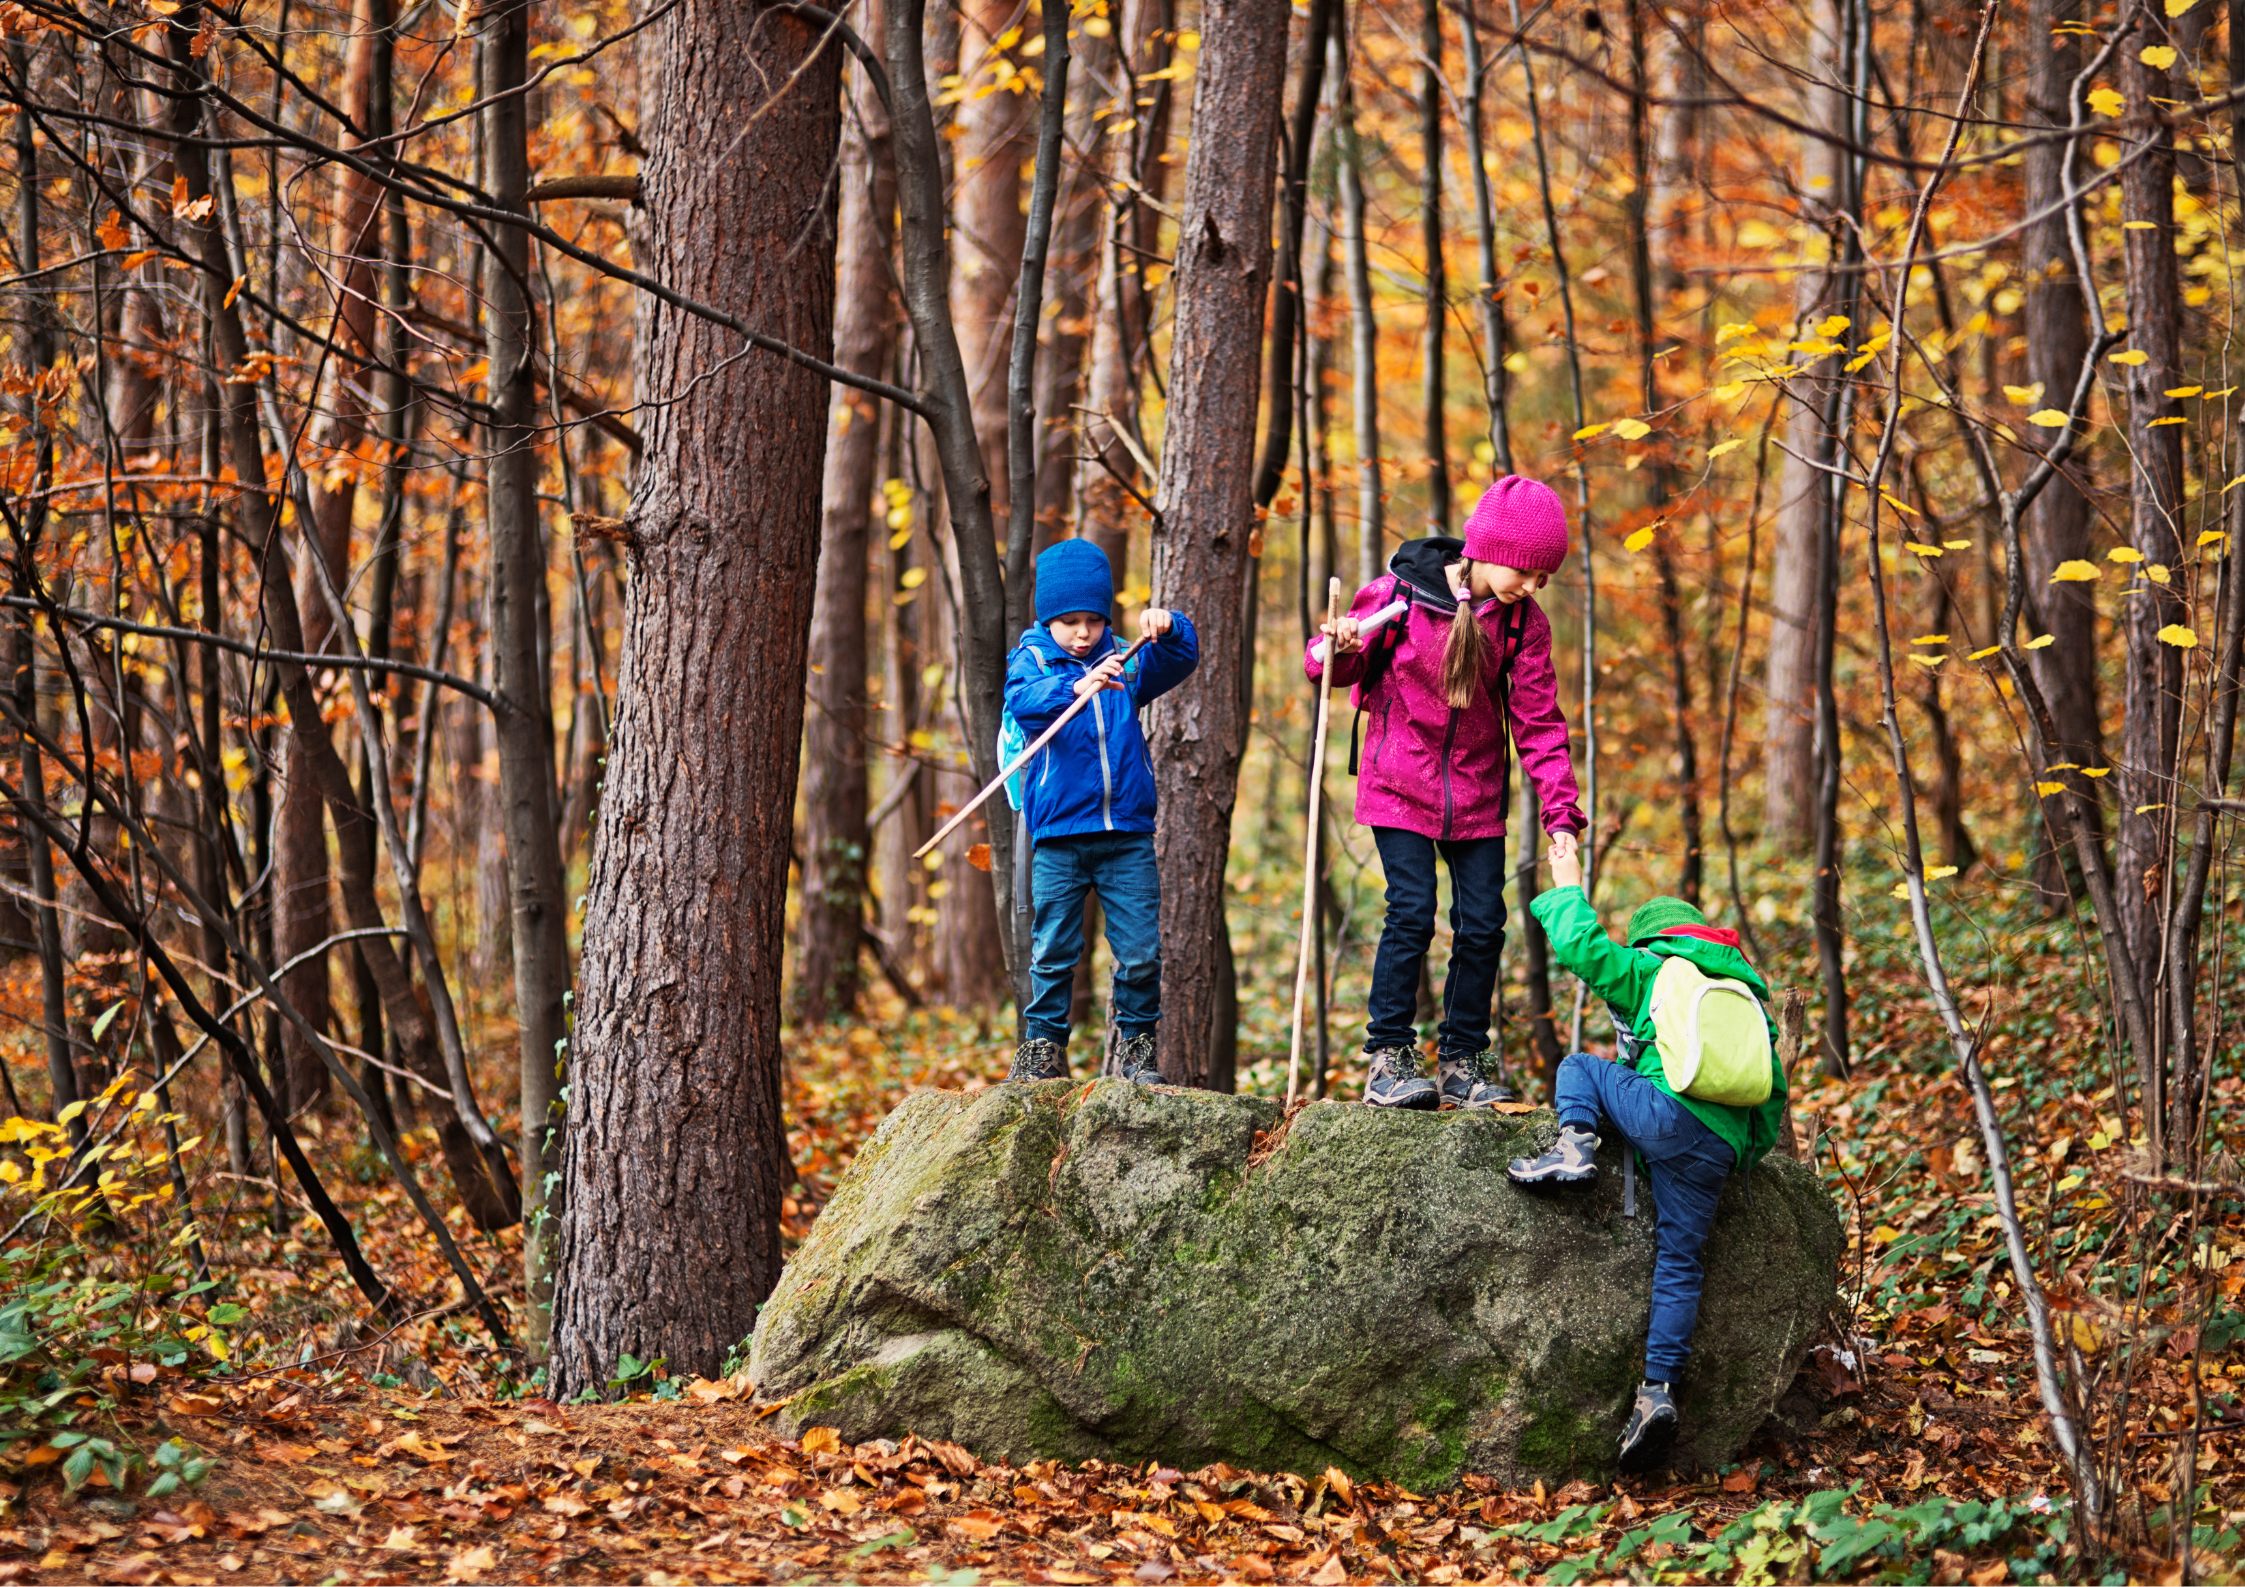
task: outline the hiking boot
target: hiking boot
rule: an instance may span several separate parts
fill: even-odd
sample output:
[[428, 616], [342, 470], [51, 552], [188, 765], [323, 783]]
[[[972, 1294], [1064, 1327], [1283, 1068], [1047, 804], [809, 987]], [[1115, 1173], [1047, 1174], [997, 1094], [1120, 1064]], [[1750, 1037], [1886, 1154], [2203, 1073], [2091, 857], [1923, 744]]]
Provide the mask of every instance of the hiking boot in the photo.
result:
[[1040, 1081], [1069, 1078], [1064, 1043], [1048, 1038], [1026, 1037], [1019, 1041], [1007, 1081]]
[[1161, 1084], [1163, 1079], [1156, 1054], [1157, 1040], [1154, 1032], [1119, 1037], [1115, 1045], [1113, 1074], [1140, 1085]]
[[1631, 1414], [1621, 1440], [1618, 1467], [1623, 1474], [1638, 1475], [1667, 1468], [1680, 1423], [1669, 1384], [1646, 1381], [1638, 1386]]
[[1369, 1071], [1364, 1100], [1367, 1104], [1378, 1107], [1430, 1110], [1438, 1107], [1440, 1098], [1436, 1082], [1423, 1076], [1421, 1056], [1414, 1047], [1399, 1046], [1366, 1050]]
[[1497, 1079], [1497, 1059], [1494, 1050], [1469, 1056], [1443, 1055], [1438, 1062], [1439, 1094], [1442, 1105], [1468, 1109], [1492, 1107], [1517, 1100], [1515, 1093]]
[[1565, 1125], [1551, 1148], [1534, 1159], [1513, 1159], [1508, 1167], [1508, 1175], [1514, 1183], [1531, 1190], [1586, 1189], [1595, 1183], [1597, 1175], [1594, 1155], [1600, 1143], [1598, 1137], [1588, 1129], [1573, 1125]]

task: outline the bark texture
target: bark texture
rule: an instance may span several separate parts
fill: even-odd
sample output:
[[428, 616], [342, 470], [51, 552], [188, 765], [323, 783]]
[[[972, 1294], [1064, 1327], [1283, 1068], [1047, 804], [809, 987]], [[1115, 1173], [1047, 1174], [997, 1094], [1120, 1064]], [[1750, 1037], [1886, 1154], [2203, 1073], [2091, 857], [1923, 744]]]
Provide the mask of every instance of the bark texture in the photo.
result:
[[[605, 1390], [622, 1354], [667, 1358], [672, 1372], [714, 1373], [747, 1332], [780, 1267], [779, 1201], [790, 1177], [781, 1110], [779, 1026], [785, 895], [818, 533], [828, 388], [815, 375], [771, 355], [741, 357], [730, 334], [642, 296], [635, 329], [638, 389], [683, 394], [648, 416], [636, 493], [620, 706], [601, 808], [573, 1050], [566, 1193], [556, 1290], [551, 1382], [558, 1397]], [[808, 59], [818, 27], [770, 5], [689, 0], [639, 37], [644, 218], [634, 248], [643, 269], [824, 359], [832, 344], [835, 251], [831, 170], [839, 147], [838, 48]]]
[[1157, 849], [1163, 882], [1163, 1072], [1171, 1081], [1230, 1089], [1231, 1075], [1212, 1073], [1213, 1024], [1228, 995], [1223, 879], [1247, 716], [1240, 695], [1242, 594], [1251, 566], [1252, 488], [1265, 300], [1270, 280], [1273, 167], [1290, 9], [1274, 0], [1210, 0], [1202, 9], [1203, 46], [1181, 211], [1168, 409], [1160, 468], [1153, 564], [1154, 602], [1185, 611], [1200, 628], [1201, 674], [1153, 705], [1147, 717], [1159, 799]]

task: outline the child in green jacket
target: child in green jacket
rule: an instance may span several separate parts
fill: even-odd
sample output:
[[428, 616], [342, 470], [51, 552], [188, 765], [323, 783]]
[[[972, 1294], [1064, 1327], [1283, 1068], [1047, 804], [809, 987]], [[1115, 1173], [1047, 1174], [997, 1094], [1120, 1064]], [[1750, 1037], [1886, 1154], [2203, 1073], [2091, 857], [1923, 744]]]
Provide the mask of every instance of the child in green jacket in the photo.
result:
[[1634, 911], [1625, 948], [1608, 938], [1581, 886], [1580, 860], [1553, 852], [1554, 888], [1537, 896], [1530, 908], [1548, 936], [1553, 956], [1609, 1004], [1620, 1050], [1618, 1063], [1577, 1052], [1564, 1059], [1558, 1072], [1555, 1105], [1561, 1129], [1557, 1143], [1539, 1158], [1513, 1160], [1508, 1175], [1525, 1188], [1542, 1191], [1582, 1190], [1594, 1184], [1601, 1118], [1646, 1161], [1657, 1218], [1656, 1253], [1644, 1373], [1621, 1444], [1620, 1468], [1630, 1474], [1663, 1468], [1678, 1433], [1673, 1390], [1688, 1357], [1704, 1282], [1703, 1251], [1727, 1177], [1734, 1169], [1749, 1170], [1775, 1143], [1786, 1105], [1786, 1079], [1772, 1047], [1773, 1094], [1758, 1107], [1736, 1107], [1677, 1095], [1665, 1077], [1649, 1005], [1655, 979], [1668, 956], [1686, 957], [1706, 975], [1743, 982], [1767, 1008], [1768, 986], [1743, 956], [1735, 932], [1710, 926], [1699, 909], [1677, 898], [1657, 897]]

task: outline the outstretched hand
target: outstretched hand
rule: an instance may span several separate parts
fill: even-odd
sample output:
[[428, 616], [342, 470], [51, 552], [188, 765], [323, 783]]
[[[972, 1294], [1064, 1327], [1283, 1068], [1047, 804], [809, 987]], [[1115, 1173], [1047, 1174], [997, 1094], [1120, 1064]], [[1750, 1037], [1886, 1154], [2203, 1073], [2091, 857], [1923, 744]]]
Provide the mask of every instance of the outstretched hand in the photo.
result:
[[1554, 885], [1558, 887], [1578, 887], [1582, 885], [1583, 877], [1577, 834], [1570, 830], [1551, 833], [1548, 855]]

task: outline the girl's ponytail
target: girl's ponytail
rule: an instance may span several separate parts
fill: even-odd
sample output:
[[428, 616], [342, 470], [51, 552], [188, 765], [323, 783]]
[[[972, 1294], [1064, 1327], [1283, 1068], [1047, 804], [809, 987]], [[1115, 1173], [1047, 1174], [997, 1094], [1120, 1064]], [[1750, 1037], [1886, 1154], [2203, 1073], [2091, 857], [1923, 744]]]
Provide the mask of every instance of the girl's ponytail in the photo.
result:
[[1469, 709], [1482, 692], [1489, 648], [1487, 635], [1473, 613], [1470, 589], [1472, 564], [1469, 560], [1464, 566], [1468, 593], [1458, 602], [1445, 646], [1443, 662], [1443, 684], [1449, 707], [1454, 710]]

